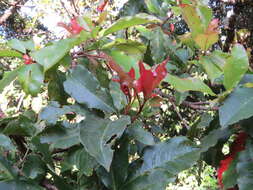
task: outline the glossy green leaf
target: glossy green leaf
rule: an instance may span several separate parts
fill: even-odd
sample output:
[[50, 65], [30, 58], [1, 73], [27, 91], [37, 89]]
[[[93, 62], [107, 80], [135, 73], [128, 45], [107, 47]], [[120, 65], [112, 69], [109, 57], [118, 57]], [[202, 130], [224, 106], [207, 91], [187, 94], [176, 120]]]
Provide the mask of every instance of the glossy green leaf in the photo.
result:
[[213, 84], [215, 80], [215, 79], [220, 78], [223, 73], [223, 72], [216, 64], [215, 60], [211, 59], [213, 58], [208, 56], [204, 56], [200, 58], [200, 64], [205, 70], [205, 71]]
[[4, 182], [0, 182], [0, 189], [9, 190], [43, 190], [45, 189], [41, 187], [36, 184], [34, 184], [27, 182], [23, 181], [19, 180], [21, 181], [16, 181]]
[[0, 48], [0, 57], [15, 57], [22, 58], [22, 54], [18, 52], [13, 50], [5, 49], [1, 50]]
[[11, 151], [16, 151], [16, 148], [13, 144], [10, 138], [9, 137], [2, 134], [0, 134], [0, 147], [2, 147], [6, 150]]
[[113, 49], [124, 52], [129, 55], [134, 55], [134, 56], [138, 55], [142, 56], [146, 51], [146, 46], [143, 44], [137, 41], [129, 40], [118, 38], [111, 42], [106, 44], [100, 49], [107, 50]]
[[145, 24], [150, 23], [157, 23], [161, 22], [159, 19], [153, 16], [149, 15], [145, 13], [139, 13], [134, 16], [130, 16], [124, 17], [115, 22], [115, 23], [108, 28], [103, 31], [102, 32], [102, 36], [106, 36], [107, 35], [118, 31], [121, 30], [137, 25]]
[[143, 190], [164, 189], [169, 182], [173, 182], [175, 178], [175, 175], [181, 171], [186, 169], [190, 167], [198, 160], [199, 156], [199, 149], [192, 146], [188, 139], [184, 137], [174, 137], [167, 141], [155, 145], [147, 148], [144, 151], [143, 159], [143, 163], [140, 168], [135, 171], [132, 170], [133, 173], [129, 176], [128, 180], [120, 190]]
[[13, 80], [15, 80], [19, 72], [20, 68], [21, 67], [16, 68], [15, 70], [7, 72], [4, 73], [4, 77], [0, 80], [0, 93], [2, 92], [4, 88], [10, 84]]
[[114, 81], [110, 82], [110, 93], [112, 97], [114, 106], [119, 110], [122, 110], [127, 104], [127, 100], [126, 96], [122, 91], [120, 88], [120, 84], [116, 82], [112, 82]]
[[235, 123], [241, 120], [246, 119], [252, 116], [253, 114], [252, 105], [253, 107], [253, 98], [252, 93], [253, 95], [253, 89], [251, 88], [236, 88], [223, 103], [219, 110], [220, 122], [221, 126], [225, 127]]
[[44, 70], [45, 71], [46, 71], [51, 68], [58, 63], [61, 59], [65, 57], [74, 46], [78, 44], [80, 39], [78, 38], [69, 38], [67, 39], [61, 40], [51, 45], [45, 47], [37, 51], [32, 53], [31, 55], [36, 62], [43, 66]]
[[85, 148], [88, 153], [95, 158], [97, 162], [101, 164], [107, 171], [109, 171], [113, 156], [114, 150], [111, 149], [111, 147], [114, 143], [115, 139], [119, 139], [123, 133], [127, 125], [130, 124], [130, 119], [127, 115], [115, 121], [113, 121], [106, 119], [102, 119], [95, 117], [91, 116], [84, 121], [79, 124], [80, 130], [80, 136], [81, 142]]
[[25, 54], [26, 53], [26, 49], [31, 50], [29, 51], [33, 51], [35, 50], [35, 46], [33, 41], [31, 40], [26, 41], [22, 41], [17, 39], [13, 39], [9, 41], [8, 44], [11, 48], [19, 51]]
[[80, 65], [79, 65], [67, 76], [67, 80], [64, 83], [64, 88], [67, 93], [71, 96], [78, 102], [86, 105], [90, 108], [95, 108], [100, 109], [107, 112], [114, 112], [115, 110], [112, 99], [107, 89], [101, 87], [97, 79], [84, 67]]
[[153, 135], [144, 129], [142, 123], [140, 122], [136, 122], [132, 124], [128, 129], [128, 133], [130, 136], [131, 137], [137, 141], [138, 141], [146, 145], [154, 145], [155, 143]]
[[21, 84], [22, 88], [25, 92], [25, 93], [30, 94], [33, 96], [36, 96], [40, 91], [43, 84], [44, 78], [43, 67], [38, 64], [34, 63], [36, 64], [24, 65], [22, 66], [19, 71], [18, 75], [18, 79]]
[[239, 44], [237, 44], [232, 48], [231, 52], [231, 56], [232, 55], [227, 61], [224, 68], [224, 85], [228, 91], [234, 88], [240, 81], [248, 69], [249, 65], [249, 61], [247, 53], [243, 46]]
[[213, 96], [215, 96], [215, 95], [212, 91], [204, 82], [197, 78], [180, 78], [176, 76], [170, 75], [168, 75], [165, 80], [169, 83], [177, 90], [181, 92], [190, 91], [199, 91], [205, 93], [207, 93]]

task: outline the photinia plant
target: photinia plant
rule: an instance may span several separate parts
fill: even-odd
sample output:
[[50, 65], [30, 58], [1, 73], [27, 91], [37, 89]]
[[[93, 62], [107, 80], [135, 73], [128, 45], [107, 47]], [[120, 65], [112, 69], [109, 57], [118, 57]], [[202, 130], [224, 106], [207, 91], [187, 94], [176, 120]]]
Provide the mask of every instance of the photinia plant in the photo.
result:
[[[221, 35], [219, 26], [222, 22], [214, 17], [211, 8], [201, 2], [193, 1], [171, 1], [149, 0], [141, 1], [139, 6], [131, 0], [123, 6], [117, 19], [110, 23], [112, 17], [109, 12], [107, 19], [104, 9], [112, 4], [104, 0], [93, 11], [99, 17], [82, 15], [77, 11], [67, 24], [61, 22], [57, 25], [64, 28], [70, 34], [60, 39], [36, 46], [32, 40], [11, 39], [0, 52], [1, 59], [6, 62], [11, 61], [16, 67], [9, 67], [10, 71], [6, 72], [0, 82], [0, 90], [5, 98], [8, 94], [8, 86], [14, 86], [22, 92], [17, 105], [11, 112], [4, 110], [0, 117], [1, 132], [0, 137], [0, 189], [97, 190], [165, 190], [169, 184], [177, 182], [178, 174], [192, 167], [198, 172], [198, 188], [202, 188], [205, 181], [201, 176], [203, 165], [210, 165], [215, 171], [215, 186], [206, 188], [234, 189], [245, 190], [252, 189], [252, 133], [251, 126], [253, 113], [252, 108], [253, 103], [252, 74], [249, 62], [248, 50], [240, 43], [233, 44], [228, 52], [223, 52], [222, 47], [218, 48]], [[235, 135], [236, 137], [227, 155], [222, 154], [225, 146], [226, 148]], [[129, 6], [136, 6], [133, 13]], [[32, 101], [31, 105], [26, 102]]]

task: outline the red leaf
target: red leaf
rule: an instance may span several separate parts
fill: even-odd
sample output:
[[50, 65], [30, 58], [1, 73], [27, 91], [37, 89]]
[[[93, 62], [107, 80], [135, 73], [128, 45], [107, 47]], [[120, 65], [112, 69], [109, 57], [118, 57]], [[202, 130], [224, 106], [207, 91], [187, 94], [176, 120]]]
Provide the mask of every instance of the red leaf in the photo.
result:
[[24, 63], [24, 64], [29, 65], [29, 64], [33, 64], [34, 63], [32, 59], [29, 55], [25, 54], [23, 55]]
[[78, 23], [76, 18], [72, 18], [70, 23], [71, 33], [75, 35], [76, 34], [78, 34], [83, 30], [85, 29], [78, 24], [80, 23]]
[[103, 12], [105, 7], [107, 4], [109, 0], [104, 0], [97, 8], [97, 9], [99, 12]]

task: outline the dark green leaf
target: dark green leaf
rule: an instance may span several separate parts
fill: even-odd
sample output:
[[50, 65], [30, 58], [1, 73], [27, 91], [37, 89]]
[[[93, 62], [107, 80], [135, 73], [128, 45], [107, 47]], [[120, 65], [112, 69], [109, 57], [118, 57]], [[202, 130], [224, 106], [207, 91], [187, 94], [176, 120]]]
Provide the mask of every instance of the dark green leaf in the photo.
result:
[[237, 159], [234, 159], [231, 163], [228, 168], [222, 175], [222, 182], [224, 186], [224, 190], [225, 189], [233, 188], [237, 183], [237, 178], [238, 176], [236, 170]]
[[26, 162], [24, 164], [23, 171], [26, 177], [27, 177], [34, 180], [36, 179], [39, 180], [46, 174], [46, 170], [45, 172], [46, 167], [44, 163], [41, 160], [40, 156], [36, 155], [29, 155], [27, 158]]
[[43, 190], [45, 189], [41, 187], [36, 184], [28, 183], [29, 182], [18, 181], [14, 181], [12, 182], [0, 182], [0, 189], [7, 190]]
[[146, 145], [154, 145], [155, 143], [153, 135], [147, 131], [143, 129], [143, 124], [140, 122], [136, 122], [132, 124], [128, 129], [128, 133], [130, 136], [131, 137], [136, 140]]
[[132, 26], [143, 24], [152, 23], [159, 23], [160, 21], [159, 19], [153, 16], [143, 13], [139, 13], [134, 16], [130, 16], [124, 17], [115, 22], [113, 25], [103, 31], [102, 30], [102, 35], [105, 36], [114, 32], [128, 28]]
[[15, 171], [13, 167], [12, 167], [10, 163], [5, 157], [1, 156], [0, 157], [0, 171], [5, 173], [7, 178], [6, 180], [12, 180], [16, 178], [17, 176], [17, 171]]
[[253, 146], [252, 142], [247, 142], [245, 150], [239, 153], [238, 164], [237, 162], [236, 168], [238, 175], [237, 182], [240, 190], [251, 190], [253, 187], [253, 180], [252, 182], [253, 174], [253, 164], [252, 166], [253, 160]]
[[18, 79], [21, 84], [23, 89], [27, 94], [31, 94], [32, 96], [36, 96], [40, 91], [43, 84], [44, 77], [43, 68], [38, 64], [32, 64], [28, 65], [23, 65], [20, 69], [18, 75]]
[[186, 169], [190, 167], [198, 160], [199, 156], [199, 149], [192, 146], [188, 139], [184, 137], [175, 137], [163, 143], [157, 144], [151, 147], [146, 148], [144, 152], [143, 159], [143, 163], [141, 167], [135, 172], [131, 174], [125, 185], [120, 190], [143, 190], [164, 189], [168, 183], [174, 181], [176, 175], [181, 171]]
[[71, 151], [69, 156], [68, 156], [66, 161], [73, 167], [74, 165], [79, 171], [79, 176], [83, 175], [84, 174], [87, 176], [91, 176], [93, 173], [93, 169], [97, 166], [97, 162], [95, 161], [93, 157], [92, 157], [87, 153], [85, 149], [81, 148], [80, 148], [76, 150], [75, 149], [72, 153]]
[[152, 38], [150, 39], [151, 51], [153, 60], [157, 63], [159, 63], [163, 61], [166, 54], [165, 48], [164, 45], [164, 38], [162, 30], [158, 27], [152, 33]]
[[230, 94], [228, 98], [224, 101], [223, 105], [219, 108], [220, 124], [224, 127], [233, 124], [243, 119], [247, 119], [253, 115], [253, 108], [252, 110], [253, 102], [253, 98], [252, 93], [253, 95], [253, 89], [251, 88], [236, 88], [235, 91]]
[[87, 152], [96, 159], [98, 163], [99, 163], [108, 171], [109, 171], [113, 156], [114, 150], [111, 149], [111, 146], [114, 144], [115, 140], [120, 138], [124, 131], [127, 125], [130, 124], [130, 118], [126, 116], [123, 117], [115, 121], [112, 121], [107, 119], [103, 119], [97, 118], [93, 116], [90, 116], [84, 121], [79, 124], [80, 130], [80, 136], [81, 142], [84, 146]]
[[109, 93], [106, 89], [101, 87], [97, 79], [84, 67], [80, 65], [79, 65], [67, 76], [67, 80], [64, 83], [64, 88], [66, 92], [70, 95], [78, 102], [86, 105], [90, 108], [95, 108], [100, 109], [107, 112], [113, 112], [115, 111], [112, 99]]
[[120, 84], [112, 81], [111, 83], [110, 81], [110, 91], [113, 101], [115, 108], [119, 109], [117, 110], [122, 110], [127, 104], [127, 100], [126, 96], [122, 91], [120, 88]]

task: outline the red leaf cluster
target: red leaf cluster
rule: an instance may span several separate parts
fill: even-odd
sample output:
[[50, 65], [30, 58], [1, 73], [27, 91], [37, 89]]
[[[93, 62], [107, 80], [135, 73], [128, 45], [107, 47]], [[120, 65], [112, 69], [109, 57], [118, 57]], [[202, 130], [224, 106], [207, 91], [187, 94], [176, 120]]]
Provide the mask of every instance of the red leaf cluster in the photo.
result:
[[149, 70], [146, 69], [143, 63], [143, 62], [140, 61], [139, 64], [140, 74], [140, 78], [136, 81], [135, 82], [135, 87], [138, 93], [141, 92], [143, 92], [145, 100], [151, 97], [152, 97], [153, 93], [152, 93], [153, 91], [167, 75], [166, 62], [167, 64], [168, 59], [165, 60], [165, 61], [158, 65], [154, 68], [152, 68]]
[[[245, 149], [245, 145], [247, 137], [247, 134], [243, 132], [242, 132], [240, 133], [239, 133], [236, 139], [232, 144], [230, 148], [230, 154], [225, 157], [225, 159], [220, 161], [220, 165], [218, 171], [217, 170], [218, 176], [218, 182], [221, 188], [223, 188], [222, 177], [223, 173], [227, 170], [232, 162], [236, 156], [237, 153]], [[227, 190], [236, 190], [235, 188], [231, 188]]]
[[29, 65], [29, 64], [33, 64], [34, 63], [32, 59], [29, 55], [25, 54], [23, 55], [24, 63], [24, 64]]
[[78, 34], [83, 30], [84, 30], [84, 28], [80, 26], [77, 20], [77, 18], [72, 18], [69, 24], [68, 25], [62, 22], [60, 22], [59, 21], [58, 26], [60, 26], [64, 28], [70, 33], [73, 35], [77, 35]]

